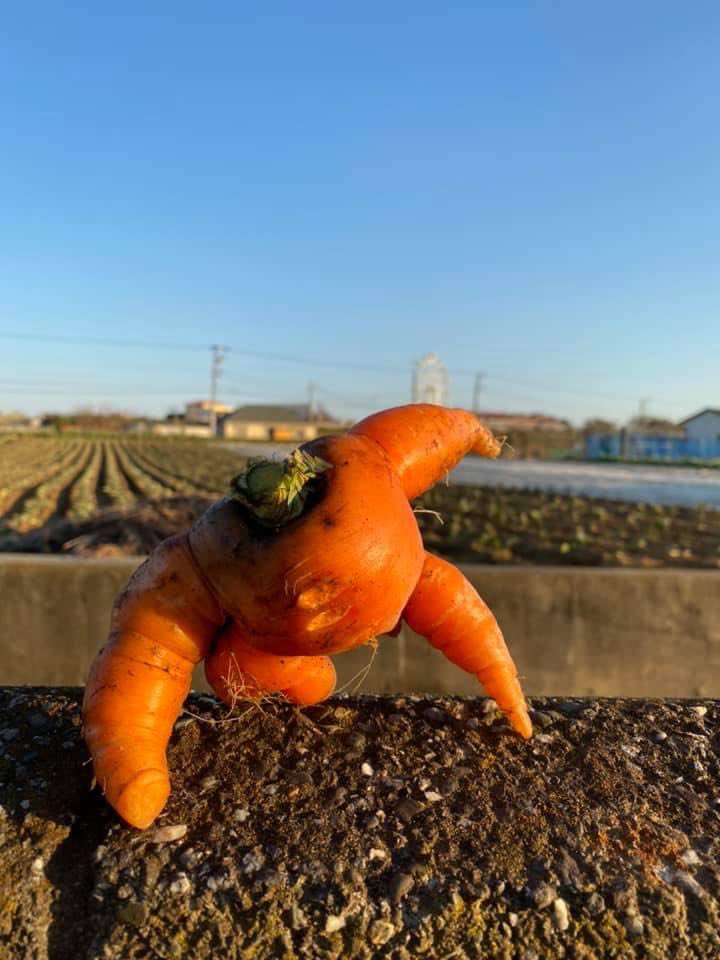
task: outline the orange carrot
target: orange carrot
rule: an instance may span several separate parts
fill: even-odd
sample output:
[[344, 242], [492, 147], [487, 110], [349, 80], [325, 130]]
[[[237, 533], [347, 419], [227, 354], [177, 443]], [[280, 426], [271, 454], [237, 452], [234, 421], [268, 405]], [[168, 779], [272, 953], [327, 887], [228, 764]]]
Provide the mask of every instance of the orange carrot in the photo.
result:
[[422, 635], [451, 661], [464, 670], [475, 675], [509, 718], [511, 725], [521, 736], [528, 738], [533, 732], [516, 669], [494, 615], [460, 571], [451, 564], [430, 554], [426, 554], [423, 572], [403, 614], [404, 619], [413, 630]]
[[329, 654], [343, 652], [393, 630], [402, 617], [454, 662], [478, 676], [524, 737], [532, 732], [514, 666], [493, 617], [463, 577], [449, 565], [425, 554], [410, 500], [442, 477], [469, 451], [496, 457], [501, 446], [472, 414], [418, 403], [369, 416], [347, 433], [306, 443], [282, 463], [254, 459], [234, 481], [230, 495], [212, 506], [186, 534], [163, 543], [136, 574], [116, 603], [109, 640], [93, 665], [84, 700], [84, 726], [97, 780], [112, 805], [128, 823], [143, 828], [150, 824], [164, 806], [170, 788], [165, 752], [172, 727], [188, 689], [193, 666], [205, 657], [207, 678], [218, 694], [229, 703], [274, 691], [299, 704], [317, 703], [333, 691], [336, 676]]
[[170, 788], [165, 752], [175, 719], [189, 690], [193, 666], [205, 656], [224, 616], [194, 565], [185, 534], [163, 542], [135, 574], [115, 605], [109, 640], [94, 661], [86, 687], [83, 708], [84, 735], [94, 761], [95, 778], [111, 804], [127, 822], [142, 828], [148, 826], [165, 804]]
[[206, 661], [205, 669], [207, 680], [225, 702], [230, 703], [246, 699], [258, 699], [268, 693], [282, 693], [289, 701], [302, 705], [308, 705], [322, 701], [333, 692], [336, 681], [335, 667], [328, 656], [280, 656], [263, 651], [252, 645], [242, 636], [236, 623], [232, 623], [222, 632], [214, 646], [212, 654]]
[[468, 452], [495, 459], [502, 449], [502, 444], [471, 412], [426, 404], [416, 404], [393, 408], [370, 416], [353, 427], [351, 433], [369, 437], [376, 441], [386, 453], [409, 500], [416, 498], [446, 476]]

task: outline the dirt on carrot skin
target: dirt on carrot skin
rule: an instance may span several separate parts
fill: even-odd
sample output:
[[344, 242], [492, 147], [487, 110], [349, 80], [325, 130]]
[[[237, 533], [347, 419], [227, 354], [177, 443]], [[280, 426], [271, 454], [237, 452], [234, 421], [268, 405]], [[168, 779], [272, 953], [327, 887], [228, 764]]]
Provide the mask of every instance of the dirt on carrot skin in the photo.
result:
[[[551, 494], [535, 491], [439, 485], [416, 502], [418, 520], [427, 548], [456, 562], [476, 562], [496, 564], [549, 564], [657, 568], [664, 567], [717, 569], [720, 565], [720, 511], [702, 508], [672, 507]], [[103, 511], [83, 522], [53, 521], [23, 536], [0, 532], [0, 550], [51, 553], [79, 556], [147, 555], [164, 538], [184, 531], [213, 501], [212, 497], [184, 496], [141, 503], [130, 509]]]
[[60, 960], [210, 957], [408, 958], [413, 956], [690, 958], [720, 956], [720, 761], [720, 704], [716, 701], [533, 699], [536, 736], [526, 743], [512, 735], [491, 701], [481, 699], [337, 697], [304, 712], [272, 701], [228, 721], [226, 709], [212, 697], [191, 695], [170, 744], [173, 793], [160, 821], [145, 833], [123, 827], [97, 790], [90, 792], [91, 774], [80, 732], [80, 691], [71, 689], [0, 688], [0, 956]]

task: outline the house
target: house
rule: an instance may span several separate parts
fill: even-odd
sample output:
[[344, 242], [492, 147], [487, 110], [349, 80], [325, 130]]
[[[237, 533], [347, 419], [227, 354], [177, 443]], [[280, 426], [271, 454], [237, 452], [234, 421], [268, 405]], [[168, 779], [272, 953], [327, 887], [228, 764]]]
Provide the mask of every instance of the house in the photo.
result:
[[648, 416], [636, 416], [631, 419], [623, 430], [629, 435], [669, 439], [681, 439], [686, 437], [686, 433], [681, 424], [677, 424], [668, 419]]
[[224, 439], [237, 439], [263, 441], [303, 442], [340, 429], [342, 425], [324, 410], [312, 411], [308, 404], [286, 405], [246, 405], [221, 418], [219, 424], [219, 431]]
[[208, 439], [211, 435], [211, 429], [209, 424], [188, 423], [182, 416], [174, 419], [169, 418], [163, 421], [153, 423], [150, 429], [151, 433], [158, 436], [204, 437]]
[[587, 432], [585, 438], [585, 451], [588, 458], [607, 457], [630, 459], [671, 461], [720, 459], [720, 408], [706, 408], [676, 424], [669, 420], [647, 417], [635, 417], [620, 431], [611, 433]]
[[683, 428], [688, 440], [706, 443], [716, 443], [720, 441], [720, 408], [706, 408], [680, 422], [679, 426]]
[[18, 412], [11, 412], [6, 414], [0, 414], [0, 432], [6, 432], [10, 433], [19, 432], [24, 432], [38, 429], [41, 425], [42, 418], [37, 416], [27, 416]]
[[205, 424], [210, 425], [213, 413], [217, 418], [232, 413], [233, 407], [216, 401], [204, 400], [199, 400], [185, 404], [185, 419], [186, 423]]
[[531, 414], [524, 414], [501, 412], [480, 412], [476, 414], [484, 424], [496, 434], [507, 434], [518, 431], [523, 432], [541, 431], [546, 432], [563, 432], [572, 430], [570, 423], [565, 420], [537, 413]]

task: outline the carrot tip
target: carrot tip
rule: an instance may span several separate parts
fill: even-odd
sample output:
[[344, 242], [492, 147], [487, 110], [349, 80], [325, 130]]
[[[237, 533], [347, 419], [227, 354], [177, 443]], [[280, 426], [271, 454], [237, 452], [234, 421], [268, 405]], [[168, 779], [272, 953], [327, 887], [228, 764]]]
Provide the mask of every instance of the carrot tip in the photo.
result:
[[115, 805], [117, 811], [126, 822], [139, 829], [146, 829], [155, 819], [164, 807], [170, 792], [170, 785], [167, 773], [159, 769], [145, 769], [136, 774], [126, 785], [121, 792]]
[[309, 706], [321, 702], [331, 695], [336, 685], [336, 672], [333, 662], [327, 657], [308, 657], [306, 661], [316, 661], [313, 665], [308, 664], [305, 674], [301, 676], [297, 682], [285, 690], [284, 694], [288, 700], [300, 706]]
[[521, 704], [510, 712], [508, 719], [513, 729], [524, 739], [528, 739], [532, 736], [533, 730], [532, 724], [525, 704]]

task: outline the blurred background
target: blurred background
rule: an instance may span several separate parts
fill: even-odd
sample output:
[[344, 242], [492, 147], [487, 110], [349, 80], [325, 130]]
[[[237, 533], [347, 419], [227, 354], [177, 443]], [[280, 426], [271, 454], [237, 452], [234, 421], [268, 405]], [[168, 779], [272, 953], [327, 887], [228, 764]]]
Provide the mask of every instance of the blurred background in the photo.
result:
[[[719, 692], [720, 442], [719, 348], [720, 238], [719, 8], [714, 4], [540, 2], [507, 4], [243, 4], [129, 3], [117, 8], [32, 2], [5, 11], [0, 47], [0, 620], [8, 646], [0, 682], [81, 682], [90, 652], [101, 643], [113, 594], [134, 564], [164, 537], [186, 528], [255, 453], [281, 456], [299, 442], [339, 430], [378, 408], [416, 401], [468, 407], [507, 440], [500, 462], [469, 459], [417, 506], [426, 544], [468, 568], [499, 614], [532, 692], [706, 695]], [[415, 639], [402, 636], [365, 683], [416, 689], [439, 682], [427, 662], [408, 680]], [[450, 671], [444, 687], [464, 692], [462, 677]]]

